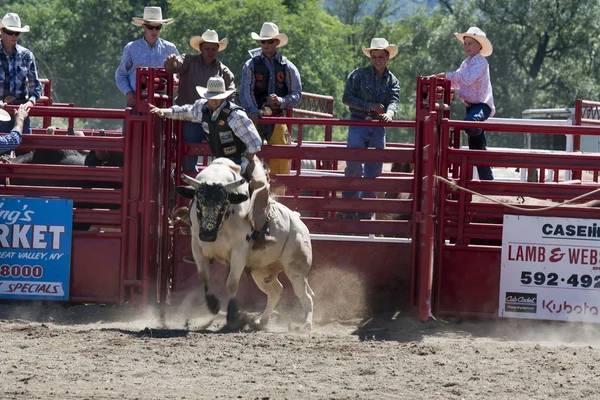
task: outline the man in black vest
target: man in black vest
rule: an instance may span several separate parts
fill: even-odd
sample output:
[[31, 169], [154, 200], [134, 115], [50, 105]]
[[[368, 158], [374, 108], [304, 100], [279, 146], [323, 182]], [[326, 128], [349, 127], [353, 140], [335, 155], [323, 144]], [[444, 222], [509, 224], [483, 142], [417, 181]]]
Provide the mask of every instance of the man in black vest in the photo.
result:
[[214, 157], [227, 157], [242, 167], [242, 175], [248, 179], [252, 194], [251, 200], [254, 204], [252, 216], [255, 232], [253, 236], [255, 242], [252, 248], [257, 249], [263, 248], [268, 244], [277, 242], [275, 238], [269, 235], [269, 229], [267, 220], [269, 195], [269, 185], [264, 168], [256, 155], [260, 151], [262, 142], [260, 137], [253, 123], [242, 108], [227, 100], [235, 90], [225, 90], [225, 83], [222, 77], [217, 76], [209, 78], [206, 88], [200, 86], [196, 88], [201, 98], [190, 104], [163, 109], [150, 105], [150, 112], [163, 117], [201, 123], [207, 141]]
[[[285, 116], [284, 110], [293, 108], [300, 102], [302, 89], [299, 71], [293, 63], [277, 52], [277, 48], [285, 46], [288, 42], [287, 35], [280, 33], [278, 27], [273, 23], [267, 22], [263, 24], [259, 35], [252, 31], [251, 37], [260, 42], [261, 54], [251, 58], [245, 64], [242, 71], [242, 81], [240, 89], [240, 101], [251, 120], [257, 123], [260, 116], [267, 116], [270, 110], [273, 116]], [[286, 125], [281, 124], [277, 125], [258, 125], [258, 130], [262, 137], [270, 144], [288, 144], [289, 135]], [[272, 173], [290, 173], [290, 160], [271, 159], [268, 163]]]

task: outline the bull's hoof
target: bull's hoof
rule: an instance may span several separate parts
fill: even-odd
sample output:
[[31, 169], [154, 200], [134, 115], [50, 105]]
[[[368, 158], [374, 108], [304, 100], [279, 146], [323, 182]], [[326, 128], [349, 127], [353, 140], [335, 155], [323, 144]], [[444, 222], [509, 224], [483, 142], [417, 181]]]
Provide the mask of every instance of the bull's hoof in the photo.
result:
[[237, 326], [240, 322], [241, 318], [241, 314], [238, 307], [236, 302], [235, 299], [231, 299], [229, 302], [227, 310], [227, 316], [226, 320], [228, 326]]
[[220, 308], [220, 302], [218, 298], [214, 295], [212, 294], [206, 294], [205, 298], [206, 300], [207, 306], [210, 311], [212, 314], [216, 314], [219, 312]]

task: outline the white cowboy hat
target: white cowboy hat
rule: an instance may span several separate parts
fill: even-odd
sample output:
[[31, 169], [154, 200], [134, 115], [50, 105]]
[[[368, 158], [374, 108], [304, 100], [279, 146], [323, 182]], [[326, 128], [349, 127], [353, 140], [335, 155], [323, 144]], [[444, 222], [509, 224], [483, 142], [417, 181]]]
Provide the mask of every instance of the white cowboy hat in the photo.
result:
[[11, 119], [11, 117], [9, 113], [5, 110], [1, 108], [0, 109], [0, 121], [4, 122], [12, 120]]
[[480, 54], [485, 57], [491, 55], [493, 51], [493, 47], [490, 41], [482, 30], [477, 27], [470, 27], [466, 33], [453, 33], [459, 41], [464, 44], [464, 37], [470, 37], [478, 42], [481, 46]]
[[386, 39], [382, 38], [373, 38], [371, 41], [370, 47], [365, 49], [364, 45], [362, 49], [365, 55], [370, 58], [371, 57], [370, 52], [373, 50], [386, 50], [389, 54], [389, 59], [391, 59], [398, 54], [398, 49], [397, 45], [392, 44], [390, 45]]
[[198, 93], [202, 98], [219, 100], [228, 98], [235, 90], [226, 90], [224, 81], [222, 77], [217, 76], [208, 78], [207, 87], [197, 86], [196, 89]]
[[173, 22], [173, 18], [165, 19], [162, 18], [162, 11], [161, 7], [145, 7], [144, 10], [143, 17], [132, 17], [132, 24], [137, 26], [141, 26], [145, 24], [162, 25], [167, 25]]
[[204, 32], [201, 36], [194, 36], [190, 39], [190, 43], [191, 47], [199, 51], [200, 51], [200, 47], [202, 43], [214, 43], [219, 45], [218, 52], [223, 51], [227, 46], [228, 42], [226, 37], [219, 41], [219, 38], [217, 32], [209, 29]]
[[288, 36], [279, 32], [278, 26], [275, 23], [265, 22], [262, 26], [259, 35], [252, 31], [251, 35], [252, 39], [260, 41], [265, 40], [277, 39], [281, 42], [277, 46], [278, 48], [285, 46], [288, 42]]
[[27, 25], [21, 28], [21, 20], [17, 13], [7, 13], [0, 22], [0, 28], [4, 28], [10, 31], [17, 32], [29, 32], [31, 28]]

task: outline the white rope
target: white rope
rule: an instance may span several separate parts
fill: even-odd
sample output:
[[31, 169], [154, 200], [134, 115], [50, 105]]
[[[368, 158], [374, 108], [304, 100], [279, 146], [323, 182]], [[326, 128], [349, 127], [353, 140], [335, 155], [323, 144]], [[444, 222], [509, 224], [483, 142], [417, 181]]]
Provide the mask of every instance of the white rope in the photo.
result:
[[520, 211], [535, 212], [540, 212], [549, 210], [570, 204], [590, 195], [600, 192], [600, 188], [599, 188], [566, 201], [562, 203], [558, 203], [555, 205], [539, 208], [533, 209], [516, 206], [509, 204], [504, 203], [498, 200], [493, 198], [471, 190], [466, 188], [462, 187], [455, 182], [436, 175], [433, 175], [436, 179], [443, 182], [447, 184], [452, 191], [460, 190], [476, 195], [480, 196], [493, 202], [507, 207], [516, 210]]

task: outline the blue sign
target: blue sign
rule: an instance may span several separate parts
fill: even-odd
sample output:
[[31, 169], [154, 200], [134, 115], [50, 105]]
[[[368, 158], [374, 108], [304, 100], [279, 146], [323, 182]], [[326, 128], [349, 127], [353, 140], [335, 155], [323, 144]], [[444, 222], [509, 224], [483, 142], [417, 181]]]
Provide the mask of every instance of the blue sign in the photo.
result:
[[0, 299], [68, 300], [69, 294], [73, 204], [73, 200], [32, 198], [0, 197]]

